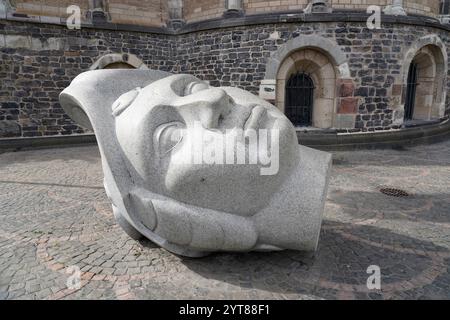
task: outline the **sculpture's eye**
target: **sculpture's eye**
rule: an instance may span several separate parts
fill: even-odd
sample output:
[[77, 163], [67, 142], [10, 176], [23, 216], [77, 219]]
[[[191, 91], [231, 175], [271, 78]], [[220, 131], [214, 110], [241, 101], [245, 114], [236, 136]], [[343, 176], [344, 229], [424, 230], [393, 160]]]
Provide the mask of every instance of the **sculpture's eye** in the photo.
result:
[[184, 123], [177, 121], [172, 122], [160, 125], [155, 131], [154, 136], [154, 144], [157, 154], [162, 157], [163, 156], [170, 152], [182, 141], [184, 133], [185, 127]]
[[112, 113], [115, 117], [116, 116], [120, 115], [135, 99], [138, 95], [141, 89], [142, 88], [138, 87], [134, 89], [123, 94], [113, 103], [112, 108]]
[[184, 96], [189, 95], [200, 91], [205, 90], [209, 88], [209, 86], [207, 83], [203, 82], [191, 82], [186, 86]]

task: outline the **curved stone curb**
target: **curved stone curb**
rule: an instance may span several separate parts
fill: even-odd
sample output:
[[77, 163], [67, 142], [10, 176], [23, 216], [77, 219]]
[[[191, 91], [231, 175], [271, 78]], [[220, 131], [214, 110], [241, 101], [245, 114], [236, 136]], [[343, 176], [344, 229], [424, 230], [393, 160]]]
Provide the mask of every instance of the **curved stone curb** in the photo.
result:
[[371, 149], [394, 148], [424, 144], [430, 144], [450, 139], [450, 121], [447, 120], [438, 124], [393, 130], [365, 133], [348, 133], [343, 134], [335, 133], [307, 132], [297, 131], [297, 136], [300, 144], [323, 150], [342, 150], [365, 149]]
[[[297, 136], [300, 144], [310, 147], [322, 150], [342, 150], [396, 148], [401, 147], [435, 143], [450, 139], [450, 121], [448, 120], [437, 124], [394, 130], [365, 133], [357, 133], [339, 134], [335, 132], [318, 131], [310, 132], [297, 131]], [[83, 134], [81, 135], [40, 137], [22, 138], [10, 138], [0, 139], [0, 152], [12, 151], [16, 151], [24, 149], [33, 149], [55, 147], [68, 147], [76, 145], [92, 144], [96, 143], [95, 135], [91, 134]]]

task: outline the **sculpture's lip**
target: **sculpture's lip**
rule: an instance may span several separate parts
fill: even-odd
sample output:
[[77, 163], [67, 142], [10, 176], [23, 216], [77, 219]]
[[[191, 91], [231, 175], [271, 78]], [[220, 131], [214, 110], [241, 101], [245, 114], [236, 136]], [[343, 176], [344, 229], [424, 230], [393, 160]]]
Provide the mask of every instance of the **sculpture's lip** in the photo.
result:
[[255, 130], [259, 128], [259, 126], [261, 119], [267, 115], [267, 109], [259, 105], [255, 105], [251, 110], [251, 111], [248, 118], [247, 119], [244, 124], [244, 131], [251, 129]]

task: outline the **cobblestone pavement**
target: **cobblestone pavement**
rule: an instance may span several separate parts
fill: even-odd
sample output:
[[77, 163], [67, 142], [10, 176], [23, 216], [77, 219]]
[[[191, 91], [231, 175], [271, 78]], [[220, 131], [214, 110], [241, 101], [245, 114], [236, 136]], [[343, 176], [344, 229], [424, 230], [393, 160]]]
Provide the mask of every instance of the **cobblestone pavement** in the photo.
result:
[[[409, 299], [450, 298], [450, 142], [399, 150], [335, 152], [333, 172], [318, 251], [314, 255], [291, 251], [274, 253], [216, 254], [200, 259], [181, 258], [162, 250], [148, 241], [137, 242], [128, 238], [114, 222], [111, 209], [103, 188], [100, 158], [96, 146], [28, 151], [0, 154], [0, 299], [168, 299], [172, 298], [261, 299]], [[371, 264], [381, 267], [381, 290], [369, 290], [366, 285], [367, 269]], [[73, 265], [81, 268], [81, 289], [67, 289], [68, 267]], [[381, 185], [400, 188], [410, 193], [409, 197], [400, 198], [387, 196], [379, 192]]]

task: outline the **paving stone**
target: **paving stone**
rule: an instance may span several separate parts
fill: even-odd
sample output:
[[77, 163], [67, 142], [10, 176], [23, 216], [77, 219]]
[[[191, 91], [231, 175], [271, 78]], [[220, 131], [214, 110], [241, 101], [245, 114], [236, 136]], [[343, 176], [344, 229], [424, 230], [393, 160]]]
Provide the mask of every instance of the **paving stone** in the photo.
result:
[[[103, 175], [98, 151], [96, 146], [57, 149], [37, 150], [0, 154], [0, 189], [0, 299], [188, 299], [192, 298], [233, 299], [450, 299], [450, 239], [448, 227], [450, 223], [448, 186], [450, 182], [450, 141], [437, 144], [419, 146], [402, 150], [386, 150], [335, 152], [333, 170], [318, 250], [313, 254], [290, 251], [267, 253], [234, 254], [220, 253], [200, 259], [184, 259], [164, 251], [148, 241], [137, 242], [131, 239], [115, 224], [109, 203], [102, 186]], [[366, 269], [371, 265], [379, 266], [381, 273], [381, 290], [369, 290], [366, 286], [369, 275]], [[69, 291], [67, 285], [73, 273], [68, 272], [68, 266], [77, 266], [81, 271], [83, 285], [80, 290]], [[403, 198], [390, 197], [378, 191], [382, 185], [406, 190], [411, 196]]]

